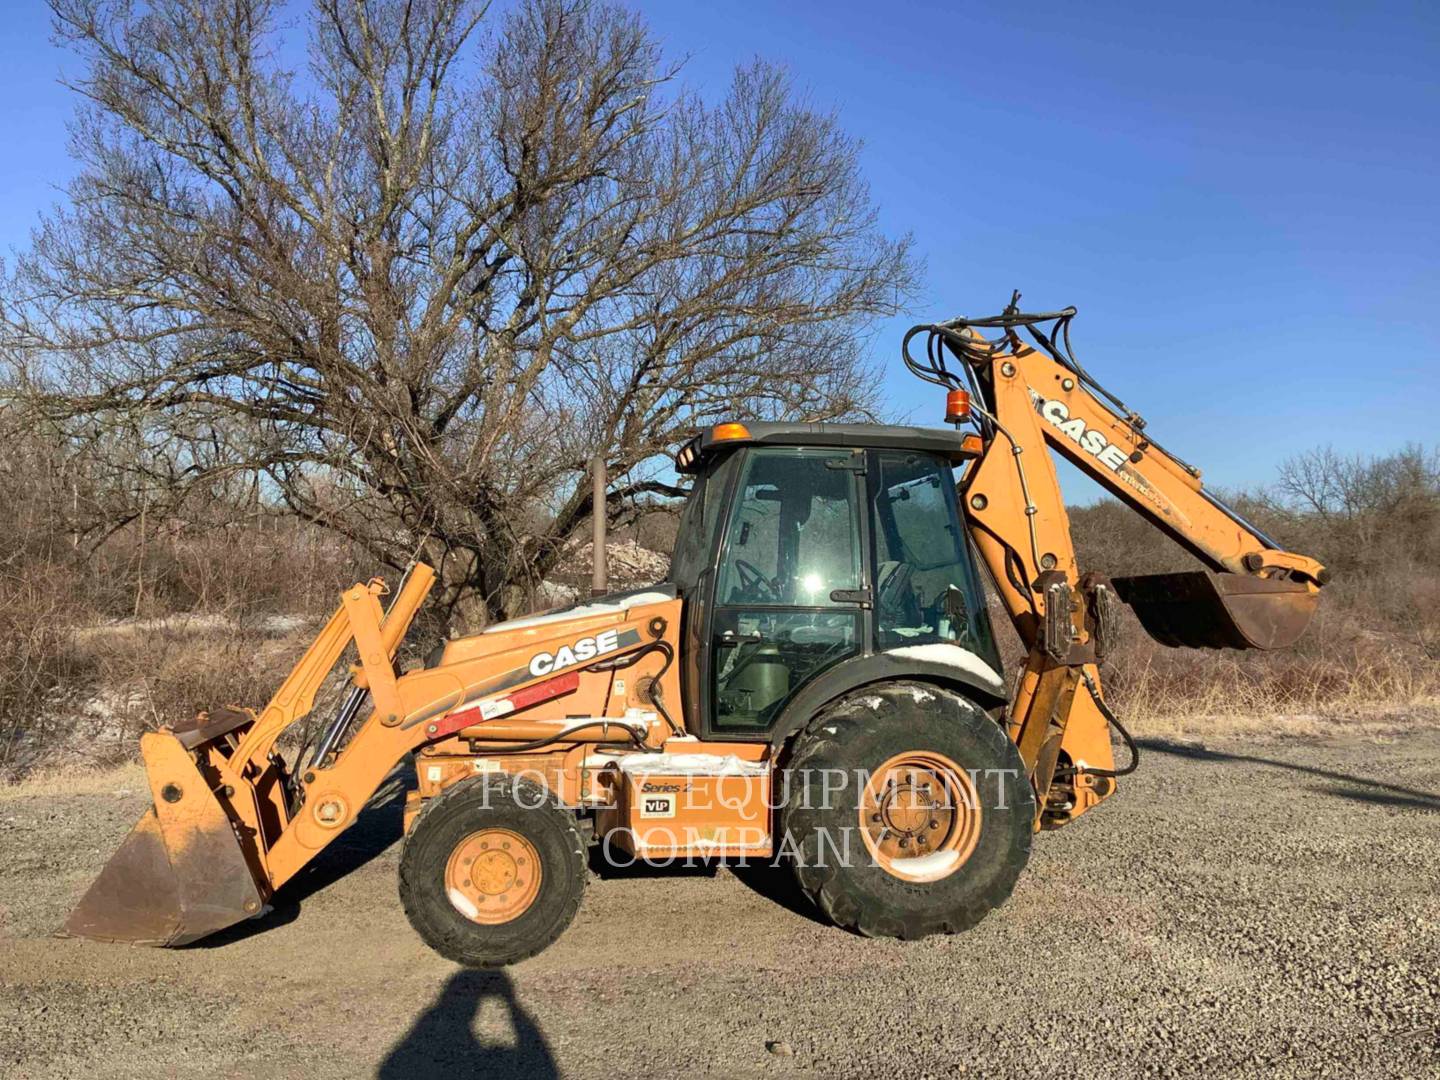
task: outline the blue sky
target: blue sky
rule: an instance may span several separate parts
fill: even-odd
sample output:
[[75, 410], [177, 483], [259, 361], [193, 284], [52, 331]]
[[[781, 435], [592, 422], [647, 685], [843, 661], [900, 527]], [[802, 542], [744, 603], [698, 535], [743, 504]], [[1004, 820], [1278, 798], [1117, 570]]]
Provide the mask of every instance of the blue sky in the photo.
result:
[[[1086, 2], [1010, 4], [732, 1], [706, 4], [639, 2], [671, 54], [690, 57], [682, 78], [708, 95], [721, 92], [735, 64], [759, 55], [785, 64], [816, 107], [837, 109], [847, 130], [865, 139], [863, 162], [888, 231], [913, 233], [927, 265], [924, 290], [907, 313], [879, 329], [871, 348], [898, 376], [888, 381], [896, 414], [927, 425], [941, 419], [933, 390], [902, 374], [898, 339], [912, 321], [997, 311], [1017, 287], [1035, 309], [1076, 304], [1075, 349], [1090, 370], [1146, 415], [1152, 433], [1225, 487], [1265, 484], [1285, 455], [1326, 443], [1354, 452], [1379, 453], [1411, 441], [1440, 443], [1440, 212], [1440, 6], [1432, 2], [1187, 4]], [[19, 247], [70, 172], [64, 126], [73, 104], [56, 75], [74, 61], [48, 45], [48, 13], [38, 0], [13, 6], [0, 33], [0, 136], [0, 252]]]

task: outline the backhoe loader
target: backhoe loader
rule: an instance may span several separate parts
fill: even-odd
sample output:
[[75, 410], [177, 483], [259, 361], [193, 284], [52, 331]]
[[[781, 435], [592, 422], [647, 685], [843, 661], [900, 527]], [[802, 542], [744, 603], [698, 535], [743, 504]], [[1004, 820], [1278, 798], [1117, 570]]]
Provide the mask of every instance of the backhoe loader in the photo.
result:
[[[1009, 896], [1038, 831], [1063, 827], [1113, 794], [1138, 752], [1103, 696], [1099, 671], [1122, 603], [1156, 639], [1169, 646], [1268, 649], [1290, 646], [1307, 627], [1328, 574], [1315, 560], [1286, 550], [1206, 490], [1198, 471], [1155, 442], [1141, 417], [1089, 376], [1069, 347], [1073, 311], [1022, 314], [1017, 296], [1000, 316], [916, 326], [901, 350], [910, 371], [945, 390], [945, 428], [731, 421], [700, 430], [677, 454], [676, 470], [693, 478], [666, 582], [511, 621], [444, 644], [420, 667], [399, 674], [395, 654], [435, 577], [429, 566], [414, 564], [392, 596], [380, 580], [354, 586], [264, 710], [222, 708], [140, 740], [153, 803], [66, 922], [66, 933], [109, 941], [179, 946], [268, 911], [275, 894], [350, 825], [398, 762], [413, 756], [416, 782], [407, 799], [398, 891], [412, 925], [428, 945], [459, 964], [495, 967], [536, 954], [563, 933], [581, 902], [591, 844], [613, 860], [780, 859], [831, 921], [864, 934], [912, 938], [967, 929]], [[1109, 580], [1077, 567], [1065, 508], [1048, 446], [1193, 553], [1202, 570]], [[353, 644], [350, 695], [313, 742], [285, 759], [276, 742], [312, 709], [318, 687]], [[1008, 686], [1003, 676], [976, 556], [1028, 652]], [[1112, 730], [1128, 747], [1123, 768], [1112, 754]]]

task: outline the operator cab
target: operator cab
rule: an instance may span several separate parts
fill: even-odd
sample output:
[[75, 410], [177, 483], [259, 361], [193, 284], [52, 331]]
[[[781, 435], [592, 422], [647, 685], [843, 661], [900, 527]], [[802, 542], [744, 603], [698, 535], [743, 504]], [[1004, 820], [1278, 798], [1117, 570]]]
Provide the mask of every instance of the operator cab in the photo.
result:
[[734, 423], [709, 428], [683, 447], [676, 468], [696, 478], [679, 525], [670, 578], [686, 602], [683, 682], [687, 716], [699, 718], [701, 738], [768, 741], [785, 733], [785, 710], [805, 691], [820, 694], [826, 681], [843, 691], [865, 677], [895, 677], [933, 660], [967, 663], [980, 676], [981, 688], [999, 696], [999, 662], [984, 596], [957, 503], [953, 467], [975, 455], [957, 432], [882, 425]]

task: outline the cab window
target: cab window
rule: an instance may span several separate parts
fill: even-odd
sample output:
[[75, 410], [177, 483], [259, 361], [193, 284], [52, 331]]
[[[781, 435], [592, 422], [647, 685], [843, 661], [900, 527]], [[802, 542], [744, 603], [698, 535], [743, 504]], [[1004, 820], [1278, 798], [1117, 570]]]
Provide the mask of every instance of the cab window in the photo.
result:
[[882, 450], [874, 455], [877, 464], [874, 501], [875, 545], [873, 574], [878, 645], [883, 650], [909, 645], [943, 642], [959, 644], [994, 664], [997, 654], [982, 592], [958, 507], [950, 465], [930, 455]]

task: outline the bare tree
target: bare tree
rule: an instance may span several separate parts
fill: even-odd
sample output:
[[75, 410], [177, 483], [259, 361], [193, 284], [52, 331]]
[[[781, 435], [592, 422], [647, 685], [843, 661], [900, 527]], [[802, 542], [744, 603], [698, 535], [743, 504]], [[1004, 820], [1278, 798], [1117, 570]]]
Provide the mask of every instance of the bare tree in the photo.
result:
[[609, 455], [608, 513], [620, 516], [642, 496], [676, 493], [659, 462], [697, 427], [721, 417], [835, 418], [872, 412], [877, 378], [864, 362], [863, 331], [911, 290], [915, 269], [908, 239], [886, 240], [857, 167], [857, 146], [830, 117], [798, 103], [784, 75], [760, 62], [738, 70], [724, 98], [712, 105], [683, 90], [638, 16], [581, 0], [530, 0], [489, 31], [483, 6], [464, 0], [318, 0], [307, 17], [306, 68], [286, 67], [295, 39], [267, 0], [51, 0], [58, 34], [84, 61], [73, 146], [83, 170], [8, 282], [0, 320], [9, 354], [24, 357], [18, 377], [51, 422], [126, 431], [129, 454], [159, 499], [226, 476], [253, 476], [297, 514], [339, 530], [391, 564], [420, 552], [440, 566], [444, 601], [462, 626], [515, 613], [593, 511], [582, 469], [597, 449]]

